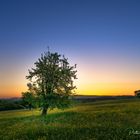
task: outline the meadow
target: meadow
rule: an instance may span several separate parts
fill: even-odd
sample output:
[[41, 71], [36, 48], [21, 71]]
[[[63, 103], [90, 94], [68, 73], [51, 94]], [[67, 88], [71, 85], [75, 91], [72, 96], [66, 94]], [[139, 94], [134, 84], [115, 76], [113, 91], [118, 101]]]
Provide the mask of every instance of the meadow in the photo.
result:
[[40, 116], [40, 110], [34, 110], [30, 111], [26, 110], [2, 111], [0, 113], [0, 140], [139, 140], [140, 138], [140, 100], [136, 99], [120, 99], [118, 100], [111, 100], [91, 102], [83, 103], [79, 103], [72, 107], [68, 109], [64, 110], [55, 110], [49, 111], [48, 115], [45, 117]]

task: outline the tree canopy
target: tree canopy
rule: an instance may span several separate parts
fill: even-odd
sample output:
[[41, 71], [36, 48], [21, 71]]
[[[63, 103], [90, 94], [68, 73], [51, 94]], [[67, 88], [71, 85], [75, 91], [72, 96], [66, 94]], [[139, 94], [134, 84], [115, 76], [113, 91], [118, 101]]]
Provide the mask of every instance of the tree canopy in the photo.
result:
[[[35, 62], [35, 67], [30, 69], [29, 72], [28, 76], [26, 76], [27, 80], [28, 78], [30, 82], [28, 85], [29, 89], [29, 92], [28, 92], [27, 91], [28, 96], [32, 98], [32, 95], [35, 95], [34, 96], [36, 100], [34, 100], [42, 109], [42, 115], [46, 115], [47, 113], [48, 108], [52, 108], [50, 109], [57, 108], [61, 108], [68, 107], [70, 104], [70, 98], [74, 93], [74, 89], [77, 87], [73, 85], [74, 79], [77, 79], [76, 74], [76, 63], [74, 66], [70, 66], [68, 59], [61, 55], [57, 53], [52, 53], [49, 51], [41, 55], [41, 58], [37, 59], [39, 60]], [[24, 93], [24, 98], [26, 93]], [[30, 91], [32, 94], [29, 94]]]

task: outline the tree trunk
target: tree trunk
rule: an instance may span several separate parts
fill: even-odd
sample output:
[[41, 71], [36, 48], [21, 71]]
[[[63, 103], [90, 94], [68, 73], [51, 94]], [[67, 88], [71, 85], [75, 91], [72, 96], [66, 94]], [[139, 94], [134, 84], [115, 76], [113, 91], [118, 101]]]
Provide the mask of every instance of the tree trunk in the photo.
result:
[[48, 107], [50, 106], [45, 106], [47, 107], [43, 107], [42, 112], [42, 116], [46, 116], [47, 115]]

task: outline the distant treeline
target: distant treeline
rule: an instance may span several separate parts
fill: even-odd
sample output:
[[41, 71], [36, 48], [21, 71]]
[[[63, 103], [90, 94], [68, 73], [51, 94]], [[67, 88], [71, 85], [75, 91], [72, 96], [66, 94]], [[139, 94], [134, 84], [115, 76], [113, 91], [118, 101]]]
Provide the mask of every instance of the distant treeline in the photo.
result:
[[[29, 106], [20, 98], [16, 99], [0, 99], [0, 111], [12, 110], [21, 109], [29, 109]], [[135, 96], [84, 96], [76, 95], [78, 96], [74, 96], [73, 100], [77, 102], [93, 102], [101, 100], [109, 100], [124, 99], [133, 99], [137, 97]]]
[[82, 96], [75, 96], [74, 99], [75, 101], [82, 102], [93, 102], [101, 100], [110, 100], [123, 99], [133, 99], [137, 97], [135, 96], [92, 96], [88, 95], [90, 96], [86, 96], [82, 95], [84, 96], [80, 95]]
[[13, 110], [20, 109], [24, 109], [25, 108], [23, 103], [21, 99], [16, 100], [10, 99], [0, 99], [0, 111]]

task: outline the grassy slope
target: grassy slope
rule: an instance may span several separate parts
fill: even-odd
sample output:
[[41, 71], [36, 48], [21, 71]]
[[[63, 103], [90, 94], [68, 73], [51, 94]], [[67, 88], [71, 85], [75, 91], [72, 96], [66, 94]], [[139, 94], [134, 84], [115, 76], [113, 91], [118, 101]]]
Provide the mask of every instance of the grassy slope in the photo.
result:
[[10, 111], [0, 112], [0, 140], [58, 140], [114, 140], [131, 140], [140, 139], [140, 135], [129, 135], [129, 129], [132, 128], [140, 132], [140, 101], [135, 99], [131, 100], [126, 100], [104, 101], [100, 101], [92, 103], [84, 103], [72, 108], [62, 111], [56, 110], [50, 111], [48, 116], [46, 118], [42, 118], [39, 111]]

